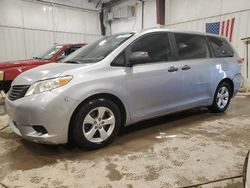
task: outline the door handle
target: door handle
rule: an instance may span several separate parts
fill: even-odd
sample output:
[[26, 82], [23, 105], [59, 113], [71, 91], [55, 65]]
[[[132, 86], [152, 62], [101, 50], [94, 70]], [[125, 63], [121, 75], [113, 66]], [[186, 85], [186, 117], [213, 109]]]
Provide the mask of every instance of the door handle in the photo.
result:
[[178, 71], [178, 68], [176, 68], [172, 66], [172, 68], [171, 66], [168, 70], [168, 72], [174, 72]]
[[191, 69], [191, 67], [187, 65], [184, 65], [182, 68], [182, 70], [187, 70]]

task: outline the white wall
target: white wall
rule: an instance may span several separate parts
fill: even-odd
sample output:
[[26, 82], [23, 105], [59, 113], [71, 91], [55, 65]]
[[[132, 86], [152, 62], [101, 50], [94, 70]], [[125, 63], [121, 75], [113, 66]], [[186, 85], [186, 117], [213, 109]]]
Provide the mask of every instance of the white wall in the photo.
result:
[[248, 0], [208, 0], [166, 0], [166, 24], [170, 24], [200, 19], [202, 18], [216, 16], [229, 13], [245, 10], [250, 8], [250, 1]]
[[[128, 19], [123, 19], [115, 20], [111, 22], [111, 32], [112, 34], [120, 32], [132, 31], [136, 31], [141, 30], [142, 20], [142, 6], [140, 1], [134, 0], [129, 0], [112, 7], [111, 11], [114, 11], [116, 8], [128, 5], [132, 5], [136, 7], [135, 13], [135, 17], [132, 17]], [[150, 28], [155, 27], [157, 26], [156, 17], [156, 1], [154, 0], [146, 0], [144, 6], [144, 28]]]
[[99, 13], [95, 8], [95, 4], [88, 3], [87, 1], [81, 0], [68, 1], [64, 0], [57, 0], [53, 2], [90, 9], [94, 11], [85, 10], [67, 7], [35, 2], [22, 0], [0, 0], [0, 61], [18, 59], [29, 58], [37, 55], [51, 47], [56, 43], [92, 42], [100, 37], [100, 32]]
[[[246, 48], [245, 44], [240, 40], [246, 37], [250, 37], [250, 0], [208, 0], [210, 1], [202, 0], [167, 0], [166, 5], [166, 27], [181, 30], [185, 30], [205, 32], [205, 27], [206, 23], [214, 22], [219, 21], [223, 21], [235, 17], [235, 24], [233, 33], [232, 44], [236, 48], [238, 52], [241, 57], [246, 58]], [[242, 72], [245, 77], [246, 75], [246, 64], [244, 64], [242, 68]], [[248, 70], [250, 76], [250, 66]], [[250, 53], [248, 52], [249, 56], [250, 56]], [[250, 57], [249, 61], [250, 64]]]

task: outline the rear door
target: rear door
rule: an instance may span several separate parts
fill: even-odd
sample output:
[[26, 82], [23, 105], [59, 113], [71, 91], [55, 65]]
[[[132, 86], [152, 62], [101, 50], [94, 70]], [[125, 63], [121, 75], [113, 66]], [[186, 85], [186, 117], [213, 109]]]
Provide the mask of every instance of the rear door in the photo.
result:
[[210, 86], [211, 82], [211, 70], [212, 66], [217, 63], [210, 57], [210, 53], [207, 41], [205, 37], [201, 35], [190, 34], [182, 33], [174, 33], [174, 37], [177, 51], [178, 55], [178, 59], [181, 65], [180, 68], [180, 74], [182, 78], [183, 88], [185, 96], [185, 100], [184, 105], [186, 107], [190, 107], [208, 104], [211, 99], [212, 95]]

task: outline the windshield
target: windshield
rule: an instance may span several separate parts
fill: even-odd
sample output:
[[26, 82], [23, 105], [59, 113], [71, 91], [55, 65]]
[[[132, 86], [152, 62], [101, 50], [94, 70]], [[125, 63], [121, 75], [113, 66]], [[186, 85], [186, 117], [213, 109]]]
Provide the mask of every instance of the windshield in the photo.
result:
[[95, 42], [86, 46], [74, 53], [73, 53], [67, 57], [61, 62], [63, 63], [75, 63], [79, 64], [86, 63], [95, 63], [102, 60], [103, 59], [124, 42], [134, 34], [132, 33], [127, 33], [125, 34], [118, 34], [102, 38]]
[[36, 57], [33, 57], [36, 59], [49, 60], [64, 46], [58, 45], [56, 46], [55, 46], [48, 50], [44, 53]]

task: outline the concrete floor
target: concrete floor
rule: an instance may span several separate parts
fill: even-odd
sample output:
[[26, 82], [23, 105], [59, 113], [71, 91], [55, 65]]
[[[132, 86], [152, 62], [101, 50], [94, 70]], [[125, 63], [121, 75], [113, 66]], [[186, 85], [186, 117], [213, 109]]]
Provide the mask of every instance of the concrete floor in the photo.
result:
[[[227, 113], [219, 115], [209, 113], [206, 109], [195, 109], [139, 123], [135, 125], [123, 129], [114, 143], [102, 149], [94, 151], [84, 151], [77, 148], [70, 148], [66, 146], [54, 146], [42, 145], [26, 141], [13, 134], [7, 125], [7, 115], [0, 115], [0, 183], [3, 187], [56, 187], [117, 188], [115, 187], [124, 188], [156, 188], [160, 187], [164, 188], [179, 187], [202, 187], [206, 188], [213, 187], [242, 188], [242, 169], [244, 158], [250, 146], [250, 96], [239, 96], [234, 98], [230, 107]], [[0, 106], [0, 114], [4, 112], [3, 106]], [[196, 184], [204, 184], [199, 186]]]

